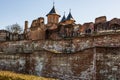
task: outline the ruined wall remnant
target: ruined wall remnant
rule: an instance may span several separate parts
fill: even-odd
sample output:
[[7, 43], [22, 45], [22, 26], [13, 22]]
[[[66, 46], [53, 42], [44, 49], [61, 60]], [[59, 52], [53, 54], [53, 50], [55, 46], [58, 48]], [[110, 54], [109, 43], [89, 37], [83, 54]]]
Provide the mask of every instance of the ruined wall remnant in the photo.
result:
[[95, 24], [99, 23], [103, 23], [107, 21], [106, 16], [102, 16], [95, 19]]

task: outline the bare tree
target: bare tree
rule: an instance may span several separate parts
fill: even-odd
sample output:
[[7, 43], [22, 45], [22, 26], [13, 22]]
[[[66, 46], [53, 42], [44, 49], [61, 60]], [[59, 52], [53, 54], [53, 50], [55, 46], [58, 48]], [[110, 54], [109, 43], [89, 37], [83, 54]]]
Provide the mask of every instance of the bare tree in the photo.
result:
[[13, 25], [6, 26], [6, 30], [12, 33], [16, 33], [20, 34], [23, 30], [21, 26], [20, 25], [16, 23], [17, 24], [11, 24]]

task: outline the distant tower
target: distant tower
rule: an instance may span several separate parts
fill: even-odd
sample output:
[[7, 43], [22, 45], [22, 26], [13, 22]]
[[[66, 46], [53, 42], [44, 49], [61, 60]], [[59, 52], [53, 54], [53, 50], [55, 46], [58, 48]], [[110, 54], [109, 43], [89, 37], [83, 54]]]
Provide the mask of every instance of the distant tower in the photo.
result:
[[28, 21], [25, 21], [24, 33], [26, 33], [28, 28]]
[[66, 20], [66, 24], [73, 24], [75, 22], [74, 17], [73, 19], [71, 12], [71, 8], [70, 10]]
[[59, 18], [60, 16], [56, 11], [54, 4], [53, 2], [53, 7], [50, 12], [45, 16], [47, 16], [47, 20], [48, 24], [52, 24], [51, 23], [55, 24], [59, 22]]
[[64, 11], [64, 14], [60, 22], [62, 24], [64, 24], [66, 20], [65, 13]]

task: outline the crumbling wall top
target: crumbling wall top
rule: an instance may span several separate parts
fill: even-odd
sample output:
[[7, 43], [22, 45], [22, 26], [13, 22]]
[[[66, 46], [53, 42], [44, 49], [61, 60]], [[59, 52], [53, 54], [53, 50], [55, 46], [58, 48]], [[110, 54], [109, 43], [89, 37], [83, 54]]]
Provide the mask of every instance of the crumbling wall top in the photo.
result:
[[95, 19], [95, 24], [99, 23], [103, 23], [107, 21], [107, 20], [106, 16], [102, 16]]

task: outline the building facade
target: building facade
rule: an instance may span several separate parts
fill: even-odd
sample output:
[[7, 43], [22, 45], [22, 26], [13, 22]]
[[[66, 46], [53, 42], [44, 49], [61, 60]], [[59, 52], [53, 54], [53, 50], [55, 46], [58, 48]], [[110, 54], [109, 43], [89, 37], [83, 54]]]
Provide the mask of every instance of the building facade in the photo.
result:
[[69, 13], [67, 17], [66, 18], [65, 13], [63, 16], [60, 21], [60, 19], [61, 15], [57, 13], [57, 12], [54, 5], [53, 5], [52, 9], [50, 11], [46, 16], [47, 16], [47, 24], [45, 24], [45, 21], [43, 17], [40, 17], [32, 21], [31, 26], [28, 26], [28, 21], [25, 21], [24, 30], [25, 31], [21, 34], [15, 34], [11, 33], [8, 31], [4, 30], [0, 30], [0, 40], [2, 41], [23, 40], [47, 40], [45, 39], [57, 40], [69, 38], [80, 37], [82, 35], [90, 35], [98, 33], [111, 32], [118, 32], [120, 29], [120, 19], [116, 18], [111, 19], [113, 20], [107, 21], [107, 20], [106, 16], [102, 16], [95, 19], [95, 22], [89, 22], [82, 24], [84, 25], [78, 24], [77, 23], [76, 25], [75, 20], [72, 15], [71, 11], [69, 11]]

